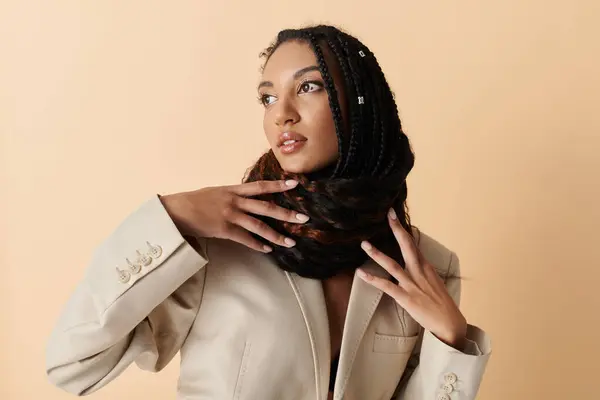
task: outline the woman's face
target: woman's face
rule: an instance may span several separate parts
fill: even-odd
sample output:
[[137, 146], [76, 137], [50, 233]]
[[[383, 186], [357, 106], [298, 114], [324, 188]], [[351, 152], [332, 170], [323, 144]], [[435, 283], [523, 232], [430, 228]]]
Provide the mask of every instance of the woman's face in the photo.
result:
[[[270, 58], [264, 68], [261, 82], [258, 87], [259, 97], [265, 108], [263, 124], [265, 133], [271, 147], [283, 170], [292, 173], [310, 173], [328, 166], [338, 159], [338, 141], [327, 94], [322, 77], [318, 69], [316, 57], [307, 43], [300, 41], [289, 41], [280, 45]], [[325, 59], [334, 80], [339, 99], [344, 99], [343, 88], [338, 83], [341, 79], [337, 63], [333, 62], [329, 53], [324, 51]], [[345, 113], [344, 101], [340, 101], [343, 116]]]

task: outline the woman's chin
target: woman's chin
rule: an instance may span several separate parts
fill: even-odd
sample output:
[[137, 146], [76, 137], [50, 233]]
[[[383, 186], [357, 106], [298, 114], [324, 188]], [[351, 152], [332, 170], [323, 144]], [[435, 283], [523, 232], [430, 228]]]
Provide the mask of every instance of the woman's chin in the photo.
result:
[[309, 177], [316, 178], [320, 177], [321, 173], [326, 173], [335, 166], [335, 162], [327, 164], [328, 163], [316, 163], [308, 159], [303, 160], [285, 160], [283, 163], [279, 162], [283, 170], [288, 173], [310, 175]]
[[286, 172], [288, 173], [299, 174], [307, 174], [312, 172], [316, 170], [314, 166], [312, 167], [309, 165], [297, 163], [284, 163], [286, 164], [281, 164], [282, 169]]

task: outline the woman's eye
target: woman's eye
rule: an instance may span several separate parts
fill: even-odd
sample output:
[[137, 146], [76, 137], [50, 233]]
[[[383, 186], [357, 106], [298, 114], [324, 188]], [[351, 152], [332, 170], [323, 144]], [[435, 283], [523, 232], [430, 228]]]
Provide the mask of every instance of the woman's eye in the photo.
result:
[[262, 105], [266, 106], [271, 104], [274, 102], [275, 98], [275, 97], [271, 95], [264, 94], [259, 96], [259, 101]]
[[306, 93], [314, 91], [319, 90], [322, 86], [316, 83], [310, 82], [305, 82], [307, 83], [303, 83], [300, 87], [300, 92], [302, 93]]

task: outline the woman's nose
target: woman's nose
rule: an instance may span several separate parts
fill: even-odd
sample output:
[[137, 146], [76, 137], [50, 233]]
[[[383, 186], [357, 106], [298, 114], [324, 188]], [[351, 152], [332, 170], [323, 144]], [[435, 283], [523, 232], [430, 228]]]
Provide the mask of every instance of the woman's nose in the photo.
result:
[[290, 102], [284, 101], [279, 101], [277, 105], [278, 107], [276, 114], [275, 123], [279, 126], [284, 126], [287, 124], [294, 124], [298, 122], [299, 118], [299, 114], [294, 106]]

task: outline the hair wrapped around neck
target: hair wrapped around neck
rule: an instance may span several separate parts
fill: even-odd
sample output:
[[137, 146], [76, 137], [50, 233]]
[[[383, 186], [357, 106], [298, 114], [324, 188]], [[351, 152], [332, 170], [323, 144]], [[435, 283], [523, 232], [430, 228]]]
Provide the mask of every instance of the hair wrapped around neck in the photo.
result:
[[[272, 202], [284, 208], [310, 215], [310, 220], [302, 225], [254, 215], [276, 231], [294, 239], [297, 245], [291, 248], [275, 246], [270, 255], [279, 267], [307, 278], [326, 279], [344, 271], [353, 270], [362, 265], [368, 257], [360, 247], [361, 241], [367, 240], [404, 265], [398, 245], [388, 224], [387, 213], [390, 207], [394, 207], [403, 226], [410, 232], [410, 221], [406, 204], [407, 193], [406, 178], [414, 164], [414, 156], [407, 137], [402, 130], [394, 97], [373, 53], [357, 39], [334, 27], [324, 25], [294, 30], [285, 30], [279, 33], [276, 42], [261, 54], [268, 59], [280, 44], [288, 40], [302, 40], [308, 43], [315, 53], [328, 95], [338, 139], [340, 155], [335, 165], [309, 174], [295, 174], [284, 171], [271, 150], [264, 154], [247, 172], [243, 182], [264, 180], [297, 179], [298, 187], [285, 192], [258, 196], [256, 198]], [[342, 73], [348, 100], [362, 96], [365, 103], [347, 101], [349, 124], [345, 132], [334, 82], [324, 58], [323, 45], [334, 55]], [[259, 235], [254, 236], [264, 243], [272, 245]]]

